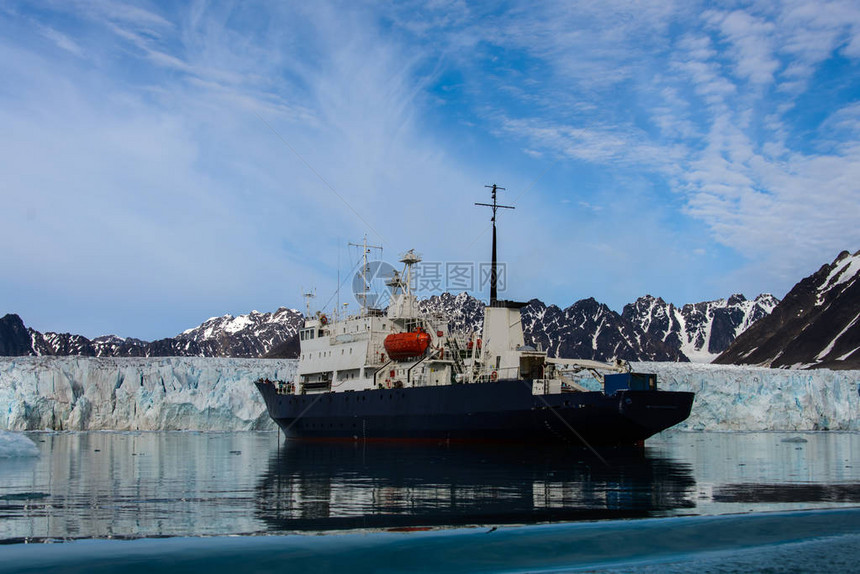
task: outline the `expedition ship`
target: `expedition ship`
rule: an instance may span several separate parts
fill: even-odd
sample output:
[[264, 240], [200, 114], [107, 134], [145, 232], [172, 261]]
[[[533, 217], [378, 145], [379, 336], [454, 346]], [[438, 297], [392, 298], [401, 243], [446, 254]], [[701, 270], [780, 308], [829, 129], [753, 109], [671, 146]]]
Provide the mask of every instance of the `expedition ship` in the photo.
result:
[[[503, 441], [597, 445], [633, 445], [688, 418], [694, 393], [658, 391], [655, 374], [633, 373], [625, 361], [602, 362], [553, 358], [525, 343], [519, 310], [526, 304], [498, 299], [496, 280], [496, 209], [496, 186], [493, 186], [493, 204], [485, 204], [493, 208], [493, 239], [490, 300], [486, 307], [482, 333], [449, 332], [447, 316], [421, 312], [412, 290], [413, 266], [422, 260], [412, 249], [402, 256], [403, 271], [394, 273], [387, 283], [391, 296], [387, 310], [368, 307], [366, 296], [360, 313], [331, 321], [321, 312], [307, 318], [300, 332], [300, 360], [294, 381], [256, 381], [269, 413], [288, 438], [365, 440], [388, 439], [455, 441]], [[589, 391], [569, 375], [587, 368], [602, 385], [602, 391]]]

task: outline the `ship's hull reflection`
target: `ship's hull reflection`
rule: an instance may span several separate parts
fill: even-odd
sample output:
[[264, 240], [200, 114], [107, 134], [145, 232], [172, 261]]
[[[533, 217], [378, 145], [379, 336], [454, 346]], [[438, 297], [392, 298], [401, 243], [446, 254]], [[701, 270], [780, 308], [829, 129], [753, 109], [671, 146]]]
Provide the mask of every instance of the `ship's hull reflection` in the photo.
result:
[[502, 524], [529, 524], [547, 522], [663, 516], [695, 505], [695, 481], [690, 467], [644, 449], [614, 449], [600, 451], [600, 458], [587, 450], [565, 447], [489, 446], [286, 442], [273, 454], [257, 488], [257, 515], [273, 531], [320, 531], [365, 528], [410, 528]]

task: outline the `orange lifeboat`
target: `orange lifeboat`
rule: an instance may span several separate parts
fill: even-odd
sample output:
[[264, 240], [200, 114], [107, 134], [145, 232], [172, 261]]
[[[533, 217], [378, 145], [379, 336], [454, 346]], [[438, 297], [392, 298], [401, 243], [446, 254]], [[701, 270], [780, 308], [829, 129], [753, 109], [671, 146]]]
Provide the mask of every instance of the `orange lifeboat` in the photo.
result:
[[423, 330], [419, 329], [413, 332], [389, 334], [384, 341], [384, 346], [390, 358], [394, 360], [403, 360], [422, 355], [426, 350], [430, 344], [431, 336]]

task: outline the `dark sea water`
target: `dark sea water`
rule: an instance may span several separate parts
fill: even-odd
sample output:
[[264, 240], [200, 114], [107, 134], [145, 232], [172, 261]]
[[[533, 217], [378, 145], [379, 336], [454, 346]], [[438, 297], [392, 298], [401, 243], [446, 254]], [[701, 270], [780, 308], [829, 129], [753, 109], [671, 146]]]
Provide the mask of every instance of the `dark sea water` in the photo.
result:
[[586, 449], [473, 445], [325, 443], [283, 443], [276, 433], [29, 433], [43, 453], [39, 459], [0, 459], [0, 572], [80, 571], [339, 572], [535, 572], [540, 571], [747, 572], [854, 572], [860, 567], [854, 556], [860, 542], [860, 433], [667, 433], [649, 440], [644, 449], [610, 449], [592, 453]]

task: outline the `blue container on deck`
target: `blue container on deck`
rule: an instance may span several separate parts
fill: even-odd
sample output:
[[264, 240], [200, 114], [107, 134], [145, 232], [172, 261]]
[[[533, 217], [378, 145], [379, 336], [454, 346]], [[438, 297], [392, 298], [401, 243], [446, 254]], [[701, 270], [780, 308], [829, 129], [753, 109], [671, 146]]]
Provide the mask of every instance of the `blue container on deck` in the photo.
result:
[[656, 379], [656, 374], [646, 373], [623, 373], [621, 374], [609, 374], [604, 376], [604, 393], [611, 396], [620, 390], [657, 390]]

